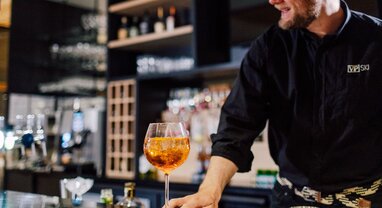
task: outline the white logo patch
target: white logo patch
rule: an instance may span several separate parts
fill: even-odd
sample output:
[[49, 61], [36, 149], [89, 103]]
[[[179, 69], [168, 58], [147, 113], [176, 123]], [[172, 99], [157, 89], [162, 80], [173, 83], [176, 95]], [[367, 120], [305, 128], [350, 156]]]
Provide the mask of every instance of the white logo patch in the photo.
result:
[[347, 72], [350, 73], [359, 73], [365, 71], [369, 71], [370, 69], [370, 65], [368, 64], [363, 65], [359, 64], [357, 65], [347, 65]]

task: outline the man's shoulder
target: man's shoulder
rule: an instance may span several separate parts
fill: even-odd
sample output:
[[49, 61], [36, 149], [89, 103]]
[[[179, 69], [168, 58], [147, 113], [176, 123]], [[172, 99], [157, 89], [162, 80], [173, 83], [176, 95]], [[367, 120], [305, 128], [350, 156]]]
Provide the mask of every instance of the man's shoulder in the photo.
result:
[[272, 25], [260, 35], [251, 42], [251, 44], [250, 49], [248, 54], [253, 57], [257, 57], [259, 60], [268, 56], [271, 50], [273, 54], [274, 53], [274, 49], [277, 48], [279, 49], [286, 45], [291, 45], [288, 43], [292, 43], [294, 34], [297, 31], [291, 30], [285, 30], [281, 29], [278, 25]]
[[382, 21], [381, 19], [371, 15], [366, 14], [361, 12], [355, 11], [351, 11], [351, 20], [359, 26], [368, 27], [368, 28], [378, 30], [382, 32]]
[[292, 36], [293, 30], [284, 30], [280, 28], [277, 24], [273, 24], [275, 25], [272, 25], [260, 35], [255, 39], [253, 43], [256, 44], [268, 45], [275, 42], [276, 40], [285, 39]]

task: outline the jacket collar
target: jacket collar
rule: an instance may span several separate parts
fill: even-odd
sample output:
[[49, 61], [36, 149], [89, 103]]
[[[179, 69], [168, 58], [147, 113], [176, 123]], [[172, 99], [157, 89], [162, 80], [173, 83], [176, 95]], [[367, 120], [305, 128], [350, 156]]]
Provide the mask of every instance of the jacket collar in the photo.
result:
[[318, 41], [328, 40], [332, 40], [337, 38], [343, 31], [346, 26], [349, 22], [351, 17], [351, 11], [348, 6], [344, 0], [341, 0], [340, 5], [344, 12], [345, 18], [342, 24], [340, 25], [335, 34], [331, 34], [327, 35], [322, 38], [317, 37], [316, 35], [305, 28], [296, 29], [299, 31], [303, 34], [306, 38]]

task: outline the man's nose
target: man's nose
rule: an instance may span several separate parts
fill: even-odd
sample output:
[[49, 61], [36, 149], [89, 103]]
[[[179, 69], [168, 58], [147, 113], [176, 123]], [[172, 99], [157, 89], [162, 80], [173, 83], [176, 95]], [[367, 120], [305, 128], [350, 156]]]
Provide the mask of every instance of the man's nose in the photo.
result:
[[283, 2], [285, 0], [269, 0], [269, 4], [273, 5], [278, 4]]

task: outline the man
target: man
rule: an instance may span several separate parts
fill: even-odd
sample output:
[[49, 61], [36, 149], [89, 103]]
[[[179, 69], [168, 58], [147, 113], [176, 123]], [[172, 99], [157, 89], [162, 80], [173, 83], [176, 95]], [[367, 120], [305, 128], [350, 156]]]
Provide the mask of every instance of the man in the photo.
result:
[[213, 146], [211, 162], [205, 179], [197, 193], [170, 201], [170, 207], [194, 208], [203, 207], [217, 207], [224, 188], [236, 171], [250, 171], [253, 156], [250, 150], [253, 140], [263, 129], [268, 119], [269, 125], [268, 133], [271, 155], [280, 168], [278, 181], [273, 192], [272, 207], [312, 206], [317, 207], [382, 207], [382, 95], [382, 21], [368, 15], [350, 10], [344, 1], [336, 0], [269, 0], [269, 3], [282, 13], [277, 26], [272, 27], [253, 43], [243, 62], [237, 79], [229, 97], [222, 109], [218, 133], [212, 136]]

